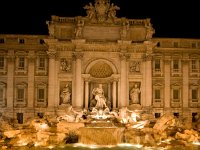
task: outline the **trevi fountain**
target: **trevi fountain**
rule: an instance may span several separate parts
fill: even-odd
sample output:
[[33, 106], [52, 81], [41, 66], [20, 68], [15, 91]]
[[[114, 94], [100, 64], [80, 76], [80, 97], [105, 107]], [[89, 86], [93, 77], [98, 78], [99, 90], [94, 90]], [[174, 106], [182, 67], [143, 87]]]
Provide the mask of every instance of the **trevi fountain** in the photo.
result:
[[[79, 106], [79, 102], [81, 99], [78, 94], [76, 98], [76, 103], [70, 103], [71, 92], [68, 88], [68, 83], [63, 89], [62, 93], [60, 94], [61, 102], [59, 105], [59, 109], [55, 111], [54, 115], [42, 113], [38, 113], [37, 117], [28, 119], [25, 123], [21, 124], [16, 123], [14, 119], [3, 115], [0, 116], [0, 149], [4, 150], [8, 149], [17, 150], [36, 150], [34, 149], [43, 150], [49, 149], [58, 150], [64, 149], [69, 150], [79, 150], [100, 149], [119, 150], [158, 149], [168, 149], [172, 150], [183, 149], [200, 149], [200, 117], [196, 115], [193, 122], [185, 116], [176, 116], [171, 113], [166, 112], [158, 117], [154, 116], [155, 112], [150, 105], [145, 107], [139, 103], [139, 99], [152, 99], [148, 97], [150, 92], [145, 87], [151, 84], [148, 77], [146, 77], [145, 86], [143, 86], [143, 95], [146, 90], [146, 97], [139, 97], [141, 91], [138, 85], [140, 84], [135, 84], [130, 92], [131, 105], [126, 105], [122, 100], [127, 93], [120, 92], [122, 97], [118, 97], [120, 103], [116, 104], [116, 99], [117, 92], [116, 88], [113, 88], [113, 99], [115, 100], [112, 105], [105, 95], [101, 83], [90, 92], [93, 98], [89, 103], [85, 101], [87, 107], [79, 109], [76, 109], [73, 105]], [[93, 11], [94, 7], [91, 3], [83, 8], [87, 10], [87, 17], [85, 17], [85, 22], [89, 18], [91, 24], [95, 24], [112, 23], [116, 18], [116, 11], [120, 8], [112, 4], [105, 5], [100, 3], [106, 1], [96, 0], [96, 15]], [[84, 23], [82, 19], [80, 19], [75, 30], [75, 39], [80, 42], [82, 37], [82, 27]], [[123, 23], [123, 28], [120, 33], [121, 42], [126, 42], [128, 23], [125, 19]], [[149, 40], [154, 32], [149, 24], [148, 20], [136, 23], [146, 23], [150, 29], [145, 38]], [[127, 82], [123, 76], [127, 74], [121, 70], [121, 92], [127, 86], [122, 86]], [[79, 87], [79, 76], [76, 76], [76, 94], [81, 91]], [[51, 97], [51, 90], [54, 91], [53, 86], [49, 87], [49, 99], [51, 99], [48, 103], [55, 100]], [[133, 69], [136, 73], [140, 73], [140, 69], [136, 64]], [[104, 7], [109, 7], [109, 11], [106, 14], [106, 18]], [[70, 66], [64, 66], [64, 70], [69, 70]], [[116, 87], [115, 80], [113, 82], [113, 87]], [[53, 36], [52, 29], [49, 34]], [[119, 18], [117, 24], [121, 23]], [[118, 27], [113, 28], [117, 30], [118, 32]], [[135, 24], [134, 20], [131, 24]], [[87, 89], [85, 93], [88, 93]]]

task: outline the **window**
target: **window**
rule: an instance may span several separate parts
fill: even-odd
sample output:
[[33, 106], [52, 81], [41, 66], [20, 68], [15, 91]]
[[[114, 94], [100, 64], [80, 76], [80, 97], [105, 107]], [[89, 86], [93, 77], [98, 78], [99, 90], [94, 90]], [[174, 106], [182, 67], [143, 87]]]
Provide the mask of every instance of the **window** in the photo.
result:
[[6, 104], [6, 84], [2, 82], [0, 82], [0, 106], [5, 106]]
[[25, 58], [23, 57], [19, 57], [19, 63], [18, 67], [20, 67], [18, 69], [24, 70], [25, 64]]
[[19, 124], [23, 124], [23, 113], [17, 113], [17, 119]]
[[197, 68], [198, 63], [197, 65], [197, 60], [192, 60], [191, 63], [192, 72], [198, 72], [198, 66]]
[[40, 39], [40, 44], [44, 44], [45, 43], [43, 39]]
[[198, 90], [196, 89], [192, 89], [192, 95], [191, 93], [192, 97], [192, 102], [197, 102], [198, 100]]
[[179, 70], [179, 61], [177, 60], [173, 60], [173, 69], [175, 72]]
[[156, 100], [160, 100], [161, 96], [160, 98], [160, 92], [161, 94], [160, 89], [156, 89], [155, 92], [155, 98]]
[[3, 69], [4, 67], [4, 57], [2, 56], [0, 56], [0, 69]]
[[192, 91], [192, 99], [197, 99], [197, 91], [198, 90], [194, 89]]
[[45, 98], [45, 89], [41, 88], [39, 88], [38, 91], [38, 102], [44, 102]]
[[5, 41], [2, 37], [0, 40], [1, 45], [2, 44], [6, 42]]
[[155, 71], [160, 71], [161, 67], [160, 66], [160, 59], [155, 59]]
[[45, 83], [40, 83], [38, 84], [37, 85], [35, 91], [36, 106], [39, 107], [46, 107], [47, 103], [47, 84]]
[[45, 70], [45, 58], [40, 57], [39, 60], [39, 70]]
[[174, 116], [178, 118], [179, 118], [179, 113], [174, 113]]
[[26, 43], [25, 42], [25, 40], [23, 39], [19, 39], [19, 43], [22, 44]]
[[4, 98], [4, 92], [3, 88], [0, 88], [0, 102], [2, 102]]
[[180, 44], [178, 42], [174, 42], [174, 47], [177, 48], [178, 48], [178, 44]]
[[21, 89], [18, 89], [17, 92], [17, 101], [19, 102], [23, 102], [25, 97], [25, 91], [22, 87]]
[[178, 89], [174, 89], [173, 92], [173, 100], [175, 101], [179, 101], [179, 90]]
[[155, 118], [160, 118], [161, 114], [162, 113], [155, 113]]
[[198, 118], [198, 114], [195, 112], [193, 113], [192, 114], [192, 122], [197, 122]]
[[196, 48], [196, 43], [192, 43], [192, 48]]

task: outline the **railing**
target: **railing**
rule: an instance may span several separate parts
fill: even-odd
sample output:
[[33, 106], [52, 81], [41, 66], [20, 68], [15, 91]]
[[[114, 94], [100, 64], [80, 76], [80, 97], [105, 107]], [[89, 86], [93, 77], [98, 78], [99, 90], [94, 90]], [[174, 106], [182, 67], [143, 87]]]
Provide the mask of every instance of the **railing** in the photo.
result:
[[52, 21], [64, 23], [74, 23], [75, 22], [75, 18], [73, 17], [62, 17], [56, 16], [52, 16]]
[[146, 25], [147, 21], [146, 19], [129, 19], [129, 24], [132, 25]]

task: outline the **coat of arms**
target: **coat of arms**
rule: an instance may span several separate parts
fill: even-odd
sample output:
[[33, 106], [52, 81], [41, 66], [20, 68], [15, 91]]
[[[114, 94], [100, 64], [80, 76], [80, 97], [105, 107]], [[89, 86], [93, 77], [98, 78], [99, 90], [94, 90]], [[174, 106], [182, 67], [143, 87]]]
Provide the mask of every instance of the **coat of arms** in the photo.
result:
[[114, 20], [116, 17], [116, 10], [119, 10], [120, 8], [112, 3], [113, 4], [110, 4], [110, 0], [95, 0], [95, 2], [94, 6], [90, 3], [84, 7], [83, 8], [87, 10], [86, 13], [87, 13], [87, 17], [93, 22], [103, 23], [107, 21], [108, 22], [110, 20], [114, 21]]
[[106, 19], [108, 10], [110, 5], [109, 0], [96, 0], [95, 5], [96, 13], [98, 22], [104, 22]]

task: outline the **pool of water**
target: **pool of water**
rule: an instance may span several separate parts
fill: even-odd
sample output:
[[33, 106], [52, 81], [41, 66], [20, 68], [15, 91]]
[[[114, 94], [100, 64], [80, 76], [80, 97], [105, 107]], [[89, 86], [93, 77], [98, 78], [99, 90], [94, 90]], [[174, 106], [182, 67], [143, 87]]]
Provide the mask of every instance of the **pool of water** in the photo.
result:
[[47, 150], [200, 150], [200, 145], [193, 145], [185, 146], [181, 145], [175, 146], [165, 147], [144, 147], [140, 145], [138, 145], [122, 144], [115, 146], [101, 146], [89, 145], [73, 144], [67, 144], [69, 145], [64, 145], [53, 147], [55, 146], [50, 146], [46, 148], [42, 147], [33, 147], [29, 148], [25, 147], [16, 147], [11, 150], [15, 150]]

